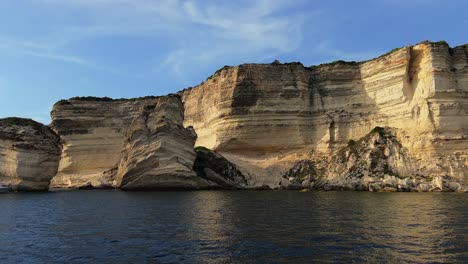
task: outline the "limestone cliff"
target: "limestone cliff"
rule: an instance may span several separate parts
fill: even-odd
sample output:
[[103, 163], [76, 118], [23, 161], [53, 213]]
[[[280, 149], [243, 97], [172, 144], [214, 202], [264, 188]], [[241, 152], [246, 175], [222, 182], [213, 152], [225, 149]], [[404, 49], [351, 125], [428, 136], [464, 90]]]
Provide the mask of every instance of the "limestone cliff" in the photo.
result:
[[221, 184], [206, 177], [199, 176], [193, 169], [196, 157], [194, 149], [196, 134], [192, 128], [183, 128], [184, 109], [180, 97], [175, 94], [161, 97], [150, 97], [131, 99], [118, 99], [87, 97], [73, 98], [56, 103], [52, 112], [52, 128], [61, 136], [63, 143], [63, 149], [57, 174], [51, 183], [51, 187], [78, 188], [120, 188], [124, 190], [163, 189], [196, 189], [219, 188]]
[[419, 160], [402, 145], [400, 139], [406, 137], [401, 129], [376, 127], [367, 135], [356, 141], [350, 140], [347, 146], [342, 148], [331, 156], [323, 157], [313, 157], [309, 160], [302, 160], [297, 163], [284, 175], [280, 184], [282, 188], [291, 189], [304, 188], [309, 189], [344, 190], [395, 191], [463, 191], [461, 181], [448, 175], [432, 177], [423, 174], [419, 174], [420, 164]]
[[58, 173], [51, 183], [51, 187], [78, 187], [91, 186], [96, 188], [103, 187], [111, 187], [115, 186], [113, 169], [117, 166], [120, 159], [125, 136], [129, 127], [133, 121], [140, 113], [140, 109], [146, 105], [154, 105], [157, 101], [157, 97], [151, 97], [128, 100], [115, 100], [108, 98], [79, 97], [60, 101], [55, 104], [51, 113], [52, 119], [51, 127], [62, 137], [63, 147]]
[[[406, 46], [366, 62], [349, 62], [339, 61], [305, 68], [301, 63], [244, 64], [232, 67], [223, 67], [200, 85], [180, 92], [176, 96], [113, 100], [109, 98], [74, 98], [57, 102], [52, 112], [52, 128], [62, 137], [63, 149], [57, 176], [52, 181], [52, 186], [75, 187], [79, 186], [137, 188], [148, 186], [165, 186], [154, 180], [178, 175], [180, 181], [171, 182], [176, 186], [210, 188], [229, 183], [229, 187], [244, 186], [262, 186], [279, 187], [284, 180], [283, 176], [300, 161], [314, 161], [335, 156], [353, 140], [357, 141], [366, 136], [374, 127], [390, 127], [401, 149], [410, 160], [407, 167], [397, 167], [404, 176], [431, 178], [450, 177], [468, 185], [467, 151], [468, 147], [468, 45], [451, 48], [444, 42], [423, 42], [414, 46]], [[188, 135], [192, 126], [197, 135], [196, 146], [203, 146], [214, 151], [202, 157], [226, 166], [220, 169], [209, 162], [201, 163], [204, 167], [193, 170], [195, 155], [192, 148], [194, 137]], [[342, 168], [344, 164], [339, 164], [333, 169], [327, 169], [326, 179], [345, 177]], [[175, 98], [184, 104], [175, 103]]]
[[183, 127], [183, 110], [182, 103], [178, 97], [161, 97], [152, 105], [148, 105], [143, 107], [128, 129], [116, 177], [118, 187], [125, 190], [140, 189], [194, 189], [209, 188], [216, 185], [200, 177], [192, 170], [196, 156], [193, 148], [195, 143], [196, 135], [192, 129]]
[[449, 175], [468, 183], [467, 153], [468, 145], [467, 113], [468, 109], [468, 45], [451, 48], [444, 42], [424, 42], [417, 45], [400, 48], [378, 58], [364, 62], [337, 62], [304, 68], [300, 63], [245, 64], [221, 69], [199, 86], [181, 92], [185, 107], [184, 126], [193, 126], [198, 135], [196, 145], [203, 146], [216, 150], [238, 166], [245, 175], [249, 175], [249, 183], [255, 185], [268, 184], [275, 187], [284, 173], [298, 161], [306, 158], [331, 155], [347, 144], [349, 140], [356, 140], [364, 136], [376, 126], [399, 128], [406, 135], [399, 140], [418, 162], [416, 168], [407, 172], [423, 174], [431, 177]]
[[0, 184], [10, 186], [13, 190], [24, 191], [43, 191], [48, 190], [50, 181], [56, 174], [59, 162], [61, 150], [60, 137], [49, 128], [41, 124], [29, 119], [13, 118], [0, 119]]

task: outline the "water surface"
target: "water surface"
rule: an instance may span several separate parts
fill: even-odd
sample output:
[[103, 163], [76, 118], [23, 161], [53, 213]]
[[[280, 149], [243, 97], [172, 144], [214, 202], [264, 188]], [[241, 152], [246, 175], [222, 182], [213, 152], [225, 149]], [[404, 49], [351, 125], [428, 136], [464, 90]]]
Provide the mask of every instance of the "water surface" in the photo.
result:
[[416, 262], [449, 263], [468, 262], [468, 195], [456, 193], [379, 193], [357, 192], [311, 192], [305, 193], [289, 191], [209, 191], [187, 192], [139, 192], [101, 191], [72, 191], [41, 193], [24, 193], [0, 195], [0, 263], [171, 263], [268, 263], [353, 262]]

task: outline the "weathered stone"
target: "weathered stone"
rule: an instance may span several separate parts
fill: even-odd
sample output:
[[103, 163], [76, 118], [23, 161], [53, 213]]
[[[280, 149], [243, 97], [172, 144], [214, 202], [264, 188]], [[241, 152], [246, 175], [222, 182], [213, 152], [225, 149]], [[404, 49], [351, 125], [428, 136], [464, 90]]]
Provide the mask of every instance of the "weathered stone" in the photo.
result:
[[442, 191], [442, 190], [446, 189], [444, 187], [443, 181], [443, 178], [440, 176], [438, 176], [433, 178], [432, 183], [433, 187], [438, 189]]
[[373, 182], [375, 183], [370, 183], [369, 186], [369, 191], [372, 192], [378, 192], [383, 190], [384, 189], [384, 185], [380, 182]]
[[428, 192], [430, 190], [431, 186], [429, 183], [420, 183], [417, 188], [417, 191], [422, 192]]
[[373, 177], [365, 176], [361, 179], [363, 185], [367, 187], [367, 189], [370, 183], [373, 183], [377, 180]]
[[[247, 186], [247, 182], [245, 176], [237, 169], [235, 165], [230, 162], [221, 155], [208, 149], [201, 147], [197, 147], [195, 150], [197, 155], [195, 160], [194, 169], [198, 176], [209, 180], [217, 184], [223, 188], [244, 188]], [[289, 183], [284, 182], [285, 186], [289, 185]]]
[[397, 192], [398, 190], [397, 188], [393, 187], [387, 187], [389, 186], [385, 187], [381, 190], [383, 191], [386, 192]]
[[0, 119], [0, 184], [8, 186], [14, 190], [23, 191], [44, 191], [48, 190], [50, 181], [57, 171], [61, 150], [60, 137], [49, 128], [41, 124], [29, 119], [13, 118]]
[[302, 183], [302, 187], [305, 188], [310, 188], [310, 179], [305, 179]]
[[141, 109], [146, 105], [155, 105], [158, 100], [158, 97], [152, 97], [124, 100], [115, 100], [108, 98], [79, 97], [60, 101], [55, 104], [51, 113], [52, 119], [52, 127], [61, 137], [63, 144], [63, 148], [58, 172], [51, 182], [51, 187], [74, 188], [90, 184], [95, 187], [108, 186], [115, 186], [115, 170], [110, 176], [107, 172], [116, 168], [121, 158], [121, 152], [124, 145], [127, 132], [131, 124], [140, 114]]
[[383, 184], [387, 187], [396, 187], [398, 186], [398, 182], [394, 176], [385, 175], [383, 180]]
[[456, 182], [449, 182], [448, 187], [450, 190], [454, 191], [458, 191], [462, 190], [462, 187], [460, 183]]
[[[323, 180], [336, 182], [336, 188], [350, 188], [357, 185], [353, 179], [371, 175], [377, 177], [385, 175], [417, 175], [434, 177], [448, 175], [468, 185], [466, 114], [468, 107], [468, 74], [467, 45], [451, 48], [445, 43], [424, 42], [413, 46], [404, 47], [369, 61], [357, 63], [337, 62], [304, 68], [301, 63], [249, 64], [223, 68], [196, 87], [178, 92], [184, 104], [183, 125], [187, 127], [193, 126], [198, 136], [196, 144], [212, 149], [234, 164], [242, 175], [248, 175], [247, 185], [278, 187], [283, 177], [300, 186], [307, 176], [315, 183], [314, 188], [324, 188]], [[134, 120], [140, 118], [140, 107], [154, 104], [160, 99], [152, 97], [128, 100], [114, 100], [107, 98], [75, 98], [57, 103], [52, 111], [53, 127], [62, 138], [64, 145], [58, 175], [52, 180], [55, 186], [70, 187], [90, 184], [107, 186], [116, 184], [115, 176], [103, 173], [116, 167], [121, 159], [120, 151], [124, 149], [127, 132]], [[385, 180], [387, 187], [407, 188], [394, 180]], [[305, 166], [294, 168], [300, 160], [309, 165], [309, 172]], [[406, 187], [414, 190], [419, 183], [415, 183]], [[292, 167], [295, 174], [284, 176]], [[442, 189], [450, 183], [442, 181]], [[360, 181], [366, 187], [372, 183]], [[208, 174], [215, 175], [211, 169]]]
[[[399, 145], [385, 145], [377, 157], [371, 157], [376, 161], [373, 170], [385, 171], [383, 159], [394, 165], [394, 174], [435, 176], [448, 175], [468, 183], [467, 153], [468, 141], [465, 124], [467, 104], [468, 79], [467, 44], [450, 50], [445, 43], [424, 42], [414, 46], [404, 47], [378, 58], [361, 63], [338, 62], [306, 68], [301, 63], [283, 64], [246, 64], [221, 69], [201, 85], [181, 92], [185, 106], [185, 125], [194, 127], [198, 134], [197, 144], [214, 149], [234, 163], [245, 173], [250, 173], [258, 184], [266, 183], [277, 184], [285, 171], [293, 166], [296, 161], [330, 156], [341, 148], [363, 137], [375, 127], [395, 127]], [[343, 167], [354, 176], [362, 176], [365, 171], [353, 170], [355, 156], [349, 151], [344, 154]], [[374, 143], [369, 143], [369, 150], [382, 144], [384, 138], [376, 137]], [[329, 179], [337, 176], [341, 172], [332, 172]]]
[[138, 117], [134, 120], [128, 129], [116, 176], [117, 186], [124, 190], [159, 189], [198, 189], [209, 188], [215, 185], [208, 180], [200, 177], [192, 170], [196, 156], [193, 149], [196, 136], [193, 131], [182, 126], [183, 114], [182, 102], [177, 96], [160, 97], [155, 103], [143, 106]]

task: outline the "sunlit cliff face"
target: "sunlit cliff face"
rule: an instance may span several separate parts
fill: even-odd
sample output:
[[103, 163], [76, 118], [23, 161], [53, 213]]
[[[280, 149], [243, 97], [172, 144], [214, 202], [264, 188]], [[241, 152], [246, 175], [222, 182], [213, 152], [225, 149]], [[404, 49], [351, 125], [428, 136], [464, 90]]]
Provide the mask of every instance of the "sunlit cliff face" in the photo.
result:
[[[425, 43], [402, 48], [372, 60], [360, 63], [339, 62], [311, 67], [304, 67], [301, 63], [283, 64], [248, 64], [232, 67], [226, 67], [216, 73], [204, 83], [182, 93], [185, 107], [185, 125], [194, 127], [198, 135], [196, 145], [214, 148], [248, 171], [258, 175], [275, 175], [283, 171], [279, 168], [288, 166], [300, 157], [306, 157], [313, 150], [318, 155], [328, 155], [346, 144], [351, 139], [360, 139], [376, 126], [387, 126], [401, 129], [405, 133], [401, 143], [421, 161], [424, 173], [448, 174], [461, 179], [467, 178], [468, 172], [466, 165], [467, 134], [466, 119], [468, 80], [467, 45], [450, 49], [446, 43]], [[433, 165], [435, 159], [439, 165]]]
[[[468, 182], [468, 169], [466, 165], [468, 144], [467, 138], [466, 115], [468, 107], [468, 78], [467, 45], [451, 48], [445, 43], [433, 43], [425, 42], [415, 46], [403, 47], [375, 59], [360, 63], [339, 61], [318, 66], [306, 67], [299, 63], [245, 64], [233, 67], [223, 67], [199, 86], [179, 92], [181, 103], [176, 105], [184, 115], [180, 125], [186, 128], [192, 126], [197, 134], [196, 145], [214, 149], [236, 165], [247, 178], [250, 186], [268, 185], [275, 187], [283, 174], [299, 160], [331, 156], [351, 141], [367, 135], [374, 127], [392, 127], [399, 131], [397, 137], [402, 146], [416, 163], [406, 166], [418, 169], [407, 173], [434, 176], [449, 175]], [[155, 97], [122, 100], [93, 99], [87, 98], [65, 100], [56, 104], [52, 112], [52, 126], [62, 139], [63, 149], [57, 175], [52, 182], [55, 186], [68, 187], [89, 184], [96, 186], [115, 186], [115, 171], [124, 153], [134, 147], [128, 137], [132, 123], [140, 117], [141, 109], [149, 105], [156, 105], [159, 99]], [[140, 134], [146, 139], [155, 136], [143, 129]]]

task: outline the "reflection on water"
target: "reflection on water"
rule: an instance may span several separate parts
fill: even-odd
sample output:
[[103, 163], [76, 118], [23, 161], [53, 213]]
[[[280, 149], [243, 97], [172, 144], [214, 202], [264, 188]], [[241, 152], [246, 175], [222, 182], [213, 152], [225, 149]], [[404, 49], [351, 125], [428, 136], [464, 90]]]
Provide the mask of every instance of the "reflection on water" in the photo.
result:
[[306, 193], [282, 191], [211, 191], [189, 192], [155, 192], [79, 191], [38, 194], [13, 194], [0, 196], [0, 263], [100, 262], [109, 263], [154, 262], [159, 263], [224, 263], [341, 262], [404, 262], [437, 262], [441, 263], [468, 262], [468, 205], [468, 195], [451, 193], [377, 193], [355, 192], [312, 192]]

